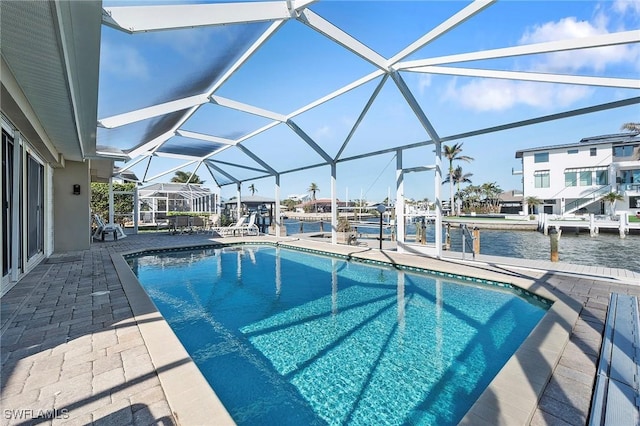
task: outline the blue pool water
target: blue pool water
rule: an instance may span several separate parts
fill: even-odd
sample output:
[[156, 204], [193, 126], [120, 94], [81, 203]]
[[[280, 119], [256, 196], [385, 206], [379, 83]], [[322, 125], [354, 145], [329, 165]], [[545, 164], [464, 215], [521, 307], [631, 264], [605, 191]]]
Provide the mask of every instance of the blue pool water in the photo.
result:
[[242, 425], [387, 424], [444, 425], [457, 423], [545, 313], [547, 305], [496, 286], [458, 282], [452, 279], [357, 263], [268, 246], [238, 246], [228, 248], [159, 253], [127, 259], [139, 280], [238, 424]]

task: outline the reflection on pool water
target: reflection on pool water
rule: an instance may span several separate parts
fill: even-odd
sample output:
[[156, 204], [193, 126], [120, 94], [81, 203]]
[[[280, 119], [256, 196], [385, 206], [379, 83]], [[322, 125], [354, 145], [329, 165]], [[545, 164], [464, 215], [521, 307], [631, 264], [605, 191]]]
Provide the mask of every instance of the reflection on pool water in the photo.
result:
[[545, 313], [548, 305], [504, 288], [390, 268], [378, 267], [268, 246], [238, 246], [228, 248], [159, 253], [127, 259], [143, 286], [238, 424], [438, 424], [456, 424]]

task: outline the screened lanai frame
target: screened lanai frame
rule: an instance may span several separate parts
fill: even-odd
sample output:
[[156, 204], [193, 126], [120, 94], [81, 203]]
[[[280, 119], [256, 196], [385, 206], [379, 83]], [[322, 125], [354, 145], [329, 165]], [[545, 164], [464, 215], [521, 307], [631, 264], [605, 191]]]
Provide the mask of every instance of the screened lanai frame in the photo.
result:
[[[219, 186], [236, 185], [239, 200], [242, 182], [271, 177], [275, 180], [275, 198], [280, 200], [280, 179], [281, 175], [329, 165], [331, 172], [331, 197], [335, 205], [337, 164], [382, 155], [396, 155], [396, 198], [398, 250], [404, 250], [403, 189], [404, 175], [409, 172], [432, 171], [434, 175], [434, 192], [437, 209], [436, 230], [441, 228], [442, 145], [472, 137], [636, 104], [640, 103], [640, 97], [631, 97], [443, 136], [435, 127], [406, 80], [413, 73], [552, 83], [623, 89], [640, 89], [640, 82], [635, 78], [624, 78], [517, 71], [464, 67], [468, 63], [593, 48], [640, 43], [639, 31], [628, 31], [449, 55], [415, 58], [415, 54], [465, 22], [490, 9], [495, 1], [476, 0], [468, 4], [453, 2], [460, 9], [393, 55], [383, 56], [313, 9], [319, 2], [308, 0], [287, 0], [262, 2], [103, 7], [103, 24], [129, 35], [178, 30], [190, 31], [214, 29], [222, 26], [250, 34], [216, 53], [208, 69], [193, 72], [178, 94], [166, 94], [157, 99], [141, 100], [138, 108], [99, 116], [98, 151], [104, 146], [121, 150], [126, 162], [122, 170], [146, 163], [147, 171], [154, 158], [163, 157], [182, 159], [183, 163], [153, 176], [144, 176], [143, 181], [152, 181], [181, 169], [207, 170]], [[357, 70], [371, 69], [337, 88], [285, 113], [237, 99], [224, 92], [231, 79], [243, 70], [243, 66], [262, 50], [273, 36], [285, 30], [290, 23], [300, 24], [358, 60]], [[395, 87], [427, 136], [423, 139], [368, 151], [349, 152], [350, 142], [378, 96], [389, 85]], [[346, 137], [332, 150], [305, 131], [299, 122], [304, 113], [368, 85], [371, 91]], [[286, 142], [305, 146], [311, 155], [299, 160], [300, 164], [280, 165], [272, 143], [265, 147], [266, 134], [286, 138]], [[216, 133], [198, 131], [196, 121], [206, 119], [208, 112], [230, 114], [224, 122], [234, 123], [233, 115], [252, 116], [255, 128], [232, 127]], [[425, 159], [426, 165], [408, 167], [403, 165], [403, 152], [432, 145], [434, 154], [432, 160]], [[440, 256], [442, 244], [440, 233], [436, 232], [435, 254]], [[332, 217], [332, 243], [337, 243], [336, 230], [337, 216]], [[130, 146], [117, 145], [123, 140], [134, 141]], [[275, 218], [281, 218], [277, 203]], [[281, 225], [277, 219], [277, 236]]]
[[166, 221], [169, 214], [190, 213], [197, 213], [210, 215], [219, 212], [219, 205], [216, 194], [212, 193], [209, 189], [197, 184], [169, 183], [159, 183], [138, 189], [138, 199], [141, 207], [139, 208], [142, 223], [152, 224], [156, 225], [160, 221]]

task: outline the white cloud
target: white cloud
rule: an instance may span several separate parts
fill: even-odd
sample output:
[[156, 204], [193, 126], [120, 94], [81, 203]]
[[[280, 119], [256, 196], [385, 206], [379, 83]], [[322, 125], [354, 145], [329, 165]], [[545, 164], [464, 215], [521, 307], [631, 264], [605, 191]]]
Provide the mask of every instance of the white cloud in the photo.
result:
[[446, 99], [453, 99], [468, 109], [479, 111], [503, 111], [521, 105], [543, 109], [549, 109], [568, 106], [589, 94], [591, 90], [583, 86], [572, 86], [493, 79], [475, 79], [466, 84], [458, 86], [455, 78], [447, 89], [445, 95]]
[[328, 125], [324, 125], [314, 131], [313, 136], [314, 140], [318, 141], [321, 140], [325, 140], [333, 135], [333, 131]]
[[203, 37], [208, 36], [203, 30], [198, 28], [187, 31], [179, 31], [159, 32], [154, 34], [154, 38], [157, 43], [162, 46], [178, 53], [182, 59], [194, 63], [199, 63], [207, 57], [207, 41], [203, 41]]
[[420, 74], [418, 80], [418, 88], [420, 95], [424, 94], [426, 89], [431, 86], [432, 76], [431, 74]]
[[139, 51], [131, 47], [125, 46], [115, 46], [109, 42], [103, 41], [101, 48], [101, 59], [102, 71], [109, 73], [115, 76], [129, 79], [131, 78], [146, 79], [149, 75], [149, 67], [146, 61]]
[[[545, 72], [574, 72], [578, 70], [589, 70], [602, 71], [608, 66], [618, 63], [628, 62], [632, 57], [637, 56], [637, 51], [628, 46], [613, 46], [604, 48], [584, 49], [554, 53], [545, 55], [534, 65], [534, 69]], [[605, 27], [607, 19], [598, 14], [595, 19], [596, 23], [585, 21], [579, 21], [572, 17], [564, 18], [559, 21], [546, 23], [527, 30], [520, 40], [520, 44], [538, 43], [559, 40], [590, 37], [608, 33]]]
[[640, 16], [640, 0], [614, 0], [612, 6], [612, 10], [621, 15], [626, 15], [624, 14]]
[[[592, 93], [594, 89], [584, 86], [566, 85], [490, 79], [473, 79], [468, 83], [458, 85], [458, 80], [454, 79], [446, 91], [444, 99], [452, 99], [469, 109], [480, 111], [501, 111], [520, 105], [524, 105], [539, 109], [566, 107]], [[618, 27], [612, 32], [625, 31], [624, 24], [632, 14], [640, 18], [640, 0], [627, 1], [617, 0], [611, 3], [600, 4], [595, 10], [591, 20], [579, 20], [574, 17], [568, 17], [552, 22], [548, 22], [528, 28], [519, 40], [520, 44], [542, 43], [552, 41], [591, 37], [608, 33], [613, 21], [618, 21]], [[629, 67], [635, 70], [640, 70], [640, 45], [630, 45], [577, 50], [532, 56], [527, 67], [520, 65], [520, 70], [551, 73], [570, 74], [588, 74], [592, 72], [602, 73], [605, 69], [617, 66], [626, 67], [628, 73]]]

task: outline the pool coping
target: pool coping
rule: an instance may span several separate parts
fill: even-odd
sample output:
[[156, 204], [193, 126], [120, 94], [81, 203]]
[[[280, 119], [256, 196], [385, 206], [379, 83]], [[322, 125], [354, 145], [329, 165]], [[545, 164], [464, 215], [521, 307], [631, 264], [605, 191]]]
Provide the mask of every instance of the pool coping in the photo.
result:
[[[111, 253], [111, 258], [131, 307], [133, 315], [149, 353], [171, 411], [179, 424], [192, 425], [214, 424], [219, 425], [235, 425], [234, 421], [184, 347], [139, 282], [124, 257], [129, 252]], [[167, 247], [168, 250], [181, 247]]]
[[[145, 250], [141, 249], [111, 254], [112, 259], [157, 372], [169, 404], [177, 420], [184, 424], [236, 424], [202, 374], [140, 284], [125, 259], [128, 255], [180, 249], [214, 248], [242, 244], [261, 244], [312, 252], [333, 256], [337, 255], [354, 261], [395, 266], [402, 265], [406, 267], [445, 273], [445, 279], [451, 274], [455, 277], [470, 276], [484, 280], [509, 284], [553, 302], [547, 312], [525, 340], [497, 374], [459, 423], [465, 425], [529, 424], [538, 405], [539, 400], [557, 365], [579, 316], [582, 305], [574, 300], [562, 301], [541, 285], [537, 280], [511, 276], [498, 272], [432, 258], [351, 246], [333, 246], [306, 240], [261, 237], [257, 238], [231, 238], [209, 244], [181, 245]], [[176, 364], [178, 368], [166, 368]], [[424, 262], [431, 263], [427, 269]]]

